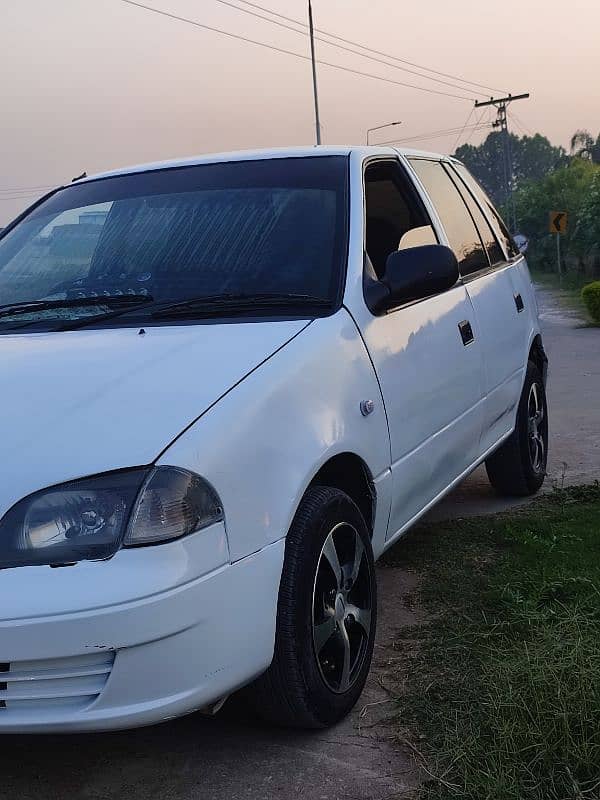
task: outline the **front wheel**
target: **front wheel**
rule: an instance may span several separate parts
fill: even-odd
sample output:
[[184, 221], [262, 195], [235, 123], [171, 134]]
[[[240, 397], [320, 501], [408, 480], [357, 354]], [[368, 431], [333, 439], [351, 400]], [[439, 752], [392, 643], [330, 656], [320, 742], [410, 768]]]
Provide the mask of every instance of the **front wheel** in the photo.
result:
[[502, 446], [486, 461], [486, 468], [491, 484], [499, 493], [514, 496], [525, 496], [533, 494], [541, 488], [546, 474], [548, 447], [548, 413], [543, 378], [537, 365], [529, 361], [518, 410], [515, 430]]
[[279, 594], [274, 658], [269, 670], [250, 687], [250, 698], [257, 711], [270, 721], [287, 726], [310, 728], [322, 728], [335, 723], [351, 710], [364, 687], [372, 657], [376, 624], [376, 589], [373, 556], [368, 529], [358, 508], [344, 492], [328, 487], [312, 487], [307, 492], [299, 507], [286, 541], [286, 549]]

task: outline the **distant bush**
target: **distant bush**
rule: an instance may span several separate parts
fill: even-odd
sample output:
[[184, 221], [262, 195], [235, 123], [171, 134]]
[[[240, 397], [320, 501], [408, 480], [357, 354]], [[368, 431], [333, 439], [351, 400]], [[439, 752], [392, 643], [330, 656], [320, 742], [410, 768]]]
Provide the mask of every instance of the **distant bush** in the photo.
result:
[[594, 322], [600, 324], [600, 281], [595, 281], [583, 287], [581, 294], [583, 300], [586, 306], [588, 311]]

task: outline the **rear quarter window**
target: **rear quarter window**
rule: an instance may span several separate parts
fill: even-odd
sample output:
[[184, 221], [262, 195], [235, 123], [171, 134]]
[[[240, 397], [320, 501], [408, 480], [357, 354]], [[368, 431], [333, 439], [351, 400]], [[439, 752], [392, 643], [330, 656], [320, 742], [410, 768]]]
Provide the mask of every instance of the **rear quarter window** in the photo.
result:
[[457, 162], [452, 162], [452, 166], [462, 181], [486, 211], [491, 225], [498, 240], [504, 248], [507, 258], [510, 259], [520, 256], [520, 252], [501, 216], [486, 193], [469, 172], [463, 165]]
[[506, 257], [501, 247], [491, 226], [473, 195], [467, 188], [463, 182], [452, 169], [449, 164], [443, 165], [451, 178], [466, 205], [479, 233], [492, 266], [499, 265], [505, 262]]

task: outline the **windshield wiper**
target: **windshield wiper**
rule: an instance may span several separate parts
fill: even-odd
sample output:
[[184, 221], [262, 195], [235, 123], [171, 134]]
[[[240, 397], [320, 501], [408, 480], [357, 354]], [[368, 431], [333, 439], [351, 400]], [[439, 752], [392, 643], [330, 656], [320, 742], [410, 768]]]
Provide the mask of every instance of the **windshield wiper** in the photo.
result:
[[153, 297], [146, 294], [131, 294], [127, 295], [113, 295], [82, 297], [51, 300], [42, 300], [28, 301], [4, 305], [0, 306], [0, 318], [26, 314], [34, 312], [56, 309], [64, 309], [82, 307], [105, 306], [127, 306], [144, 304], [153, 302]]
[[331, 300], [307, 294], [291, 293], [263, 293], [261, 294], [226, 294], [196, 297], [172, 303], [162, 304], [151, 311], [151, 317], [156, 318], [218, 314], [224, 311], [234, 311], [238, 313], [250, 312], [256, 309], [273, 308], [287, 308], [296, 306], [325, 308], [331, 306]]

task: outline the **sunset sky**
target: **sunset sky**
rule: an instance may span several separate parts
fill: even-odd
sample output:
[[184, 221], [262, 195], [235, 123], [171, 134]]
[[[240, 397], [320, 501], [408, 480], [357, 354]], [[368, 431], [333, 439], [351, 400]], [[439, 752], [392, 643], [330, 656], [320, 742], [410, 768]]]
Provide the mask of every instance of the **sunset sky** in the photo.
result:
[[[64, 182], [85, 170], [90, 173], [128, 164], [213, 151], [312, 143], [314, 139], [310, 62], [240, 41], [113, 0], [0, 0], [0, 73], [3, 77], [0, 135], [0, 227], [37, 196], [38, 188]], [[506, 0], [502, 2], [373, 0], [313, 0], [316, 27], [408, 61], [512, 93], [531, 91], [531, 99], [512, 104], [516, 117], [510, 122], [513, 132], [539, 131], [565, 147], [577, 127], [600, 133], [600, 4], [594, 0]], [[322, 66], [318, 67], [324, 143], [364, 143], [366, 129], [398, 118], [404, 124], [391, 134], [404, 138], [462, 126], [472, 110], [472, 100], [492, 92], [471, 86], [459, 90], [317, 42], [317, 58], [350, 68], [471, 98], [456, 100]], [[143, 0], [147, 5], [308, 56], [308, 39], [212, 0]], [[260, 6], [306, 22], [306, 0], [254, 0]], [[457, 132], [443, 137], [412, 142], [410, 146], [447, 152], [454, 150]], [[489, 132], [467, 129], [460, 140], [479, 141]], [[265, 14], [247, 3], [244, 8]]]

